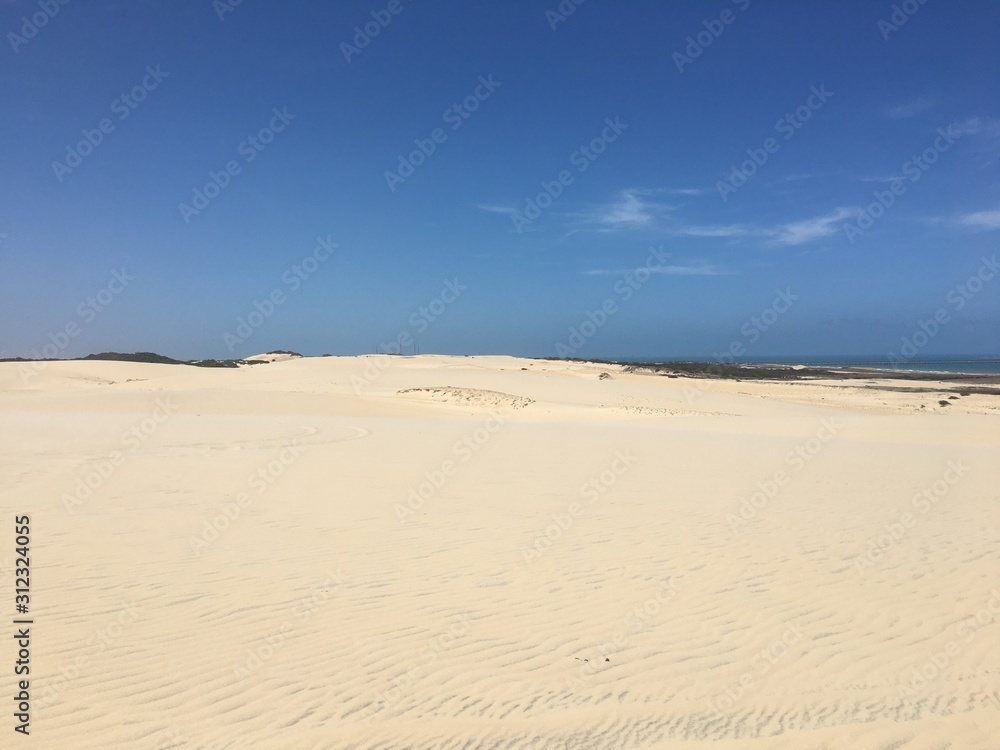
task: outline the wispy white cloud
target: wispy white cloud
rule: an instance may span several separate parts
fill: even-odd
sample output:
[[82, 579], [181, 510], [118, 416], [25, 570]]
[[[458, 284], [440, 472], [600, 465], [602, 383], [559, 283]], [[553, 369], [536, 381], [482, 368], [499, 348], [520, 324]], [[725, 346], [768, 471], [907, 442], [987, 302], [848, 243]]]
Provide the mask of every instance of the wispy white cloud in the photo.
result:
[[709, 194], [715, 191], [714, 189], [708, 188], [680, 188], [678, 189], [673, 189], [669, 190], [669, 193], [674, 195], [693, 196], [699, 196]]
[[779, 224], [771, 227], [742, 224], [712, 225], [687, 224], [677, 221], [663, 229], [668, 235], [697, 238], [712, 238], [733, 240], [758, 238], [772, 245], [793, 246], [803, 245], [835, 234], [840, 230], [839, 222], [856, 215], [858, 211], [848, 208], [838, 208], [830, 213], [801, 220]]
[[610, 231], [647, 228], [655, 223], [658, 218], [672, 208], [650, 198], [662, 191], [656, 190], [645, 190], [632, 188], [621, 191], [614, 201], [597, 207], [577, 216], [587, 224], [596, 225], [603, 231]]
[[857, 210], [842, 207], [822, 215], [796, 221], [781, 223], [771, 227], [746, 224], [688, 224], [671, 217], [672, 221], [663, 227], [662, 231], [669, 235], [696, 238], [710, 238], [735, 240], [760, 238], [770, 245], [793, 246], [802, 245], [834, 235], [840, 230], [839, 223], [846, 219], [857, 215]]
[[817, 175], [810, 173], [795, 173], [797, 174], [792, 174], [776, 179], [773, 184], [784, 184], [811, 179], [817, 176]]
[[858, 178], [863, 182], [890, 183], [904, 178], [897, 176], [874, 176], [872, 177], [864, 177]]
[[986, 135], [995, 137], [1000, 136], [1000, 119], [996, 119], [981, 117], [970, 117], [963, 121], [953, 123], [948, 126], [949, 130], [955, 135], [961, 136], [980, 135]]
[[508, 215], [516, 213], [518, 209], [513, 207], [489, 204], [479, 204], [476, 208], [489, 212], [503, 214], [508, 214]]
[[608, 206], [602, 213], [595, 217], [597, 222], [614, 227], [629, 226], [644, 226], [650, 224], [654, 217], [649, 204], [634, 192], [630, 191], [624, 191], [619, 201]]
[[959, 218], [959, 223], [968, 228], [983, 230], [995, 230], [1000, 229], [1000, 209], [995, 209], [976, 212], [965, 215]]
[[[664, 194], [699, 194], [702, 188], [628, 188], [619, 191], [612, 200], [585, 210], [558, 214], [563, 221], [560, 242], [579, 233], [605, 233], [643, 231], [669, 236], [728, 241], [730, 245], [753, 241], [762, 246], [800, 246], [835, 235], [841, 229], [840, 222], [857, 215], [858, 209], [840, 207], [822, 215], [768, 226], [748, 223], [713, 224], [684, 221], [677, 206], [661, 202]], [[677, 275], [722, 275], [729, 272], [711, 264], [664, 266], [656, 272]], [[505, 204], [483, 203], [476, 205], [480, 210], [503, 215], [514, 215], [521, 209]], [[817, 176], [813, 174], [791, 174], [783, 179], [788, 182]], [[598, 270], [586, 273], [624, 273], [628, 270]], [[894, 177], [866, 178], [875, 181], [891, 181]]]
[[886, 109], [886, 116], [895, 119], [906, 119], [918, 116], [929, 109], [934, 106], [934, 102], [925, 97], [920, 97]]
[[649, 267], [645, 266], [641, 268], [595, 269], [583, 271], [583, 275], [616, 275], [633, 274], [641, 270], [646, 270], [653, 274], [685, 276], [710, 276], [733, 275], [733, 271], [713, 265], [664, 265]]
[[857, 210], [846, 208], [838, 208], [834, 212], [820, 216], [780, 225], [768, 234], [772, 235], [776, 244], [788, 246], [795, 246], [803, 244], [836, 234], [839, 230], [838, 223], [857, 214]]
[[971, 117], [961, 122], [953, 123], [948, 126], [949, 131], [956, 136], [969, 137], [971, 142], [967, 147], [969, 152], [983, 159], [980, 165], [983, 168], [994, 166], [1000, 158], [1000, 119], [984, 117]]
[[760, 231], [744, 225], [686, 225], [680, 224], [668, 229], [668, 233], [679, 236], [728, 238], [745, 236], [762, 233]]

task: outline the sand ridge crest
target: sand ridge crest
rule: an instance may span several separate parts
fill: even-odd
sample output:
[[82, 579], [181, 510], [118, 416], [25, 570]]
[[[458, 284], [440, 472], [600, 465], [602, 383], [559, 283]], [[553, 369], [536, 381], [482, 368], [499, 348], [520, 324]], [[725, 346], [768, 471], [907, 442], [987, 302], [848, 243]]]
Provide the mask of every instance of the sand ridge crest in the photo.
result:
[[410, 398], [464, 406], [472, 406], [486, 408], [503, 408], [522, 409], [534, 403], [533, 399], [512, 394], [484, 389], [445, 386], [441, 387], [410, 388], [397, 391], [397, 395]]

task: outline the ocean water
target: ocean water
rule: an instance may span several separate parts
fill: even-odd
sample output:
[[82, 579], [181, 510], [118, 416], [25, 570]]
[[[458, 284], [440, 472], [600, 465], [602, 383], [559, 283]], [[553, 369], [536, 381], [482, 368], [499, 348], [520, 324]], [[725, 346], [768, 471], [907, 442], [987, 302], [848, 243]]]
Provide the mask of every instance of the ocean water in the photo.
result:
[[[971, 356], [967, 355], [926, 355], [901, 363], [894, 363], [876, 356], [857, 355], [851, 356], [808, 357], [780, 356], [745, 357], [737, 361], [741, 363], [752, 364], [796, 364], [826, 367], [860, 367], [898, 371], [913, 371], [982, 374], [1000, 374], [1000, 357]], [[614, 358], [618, 361], [651, 362], [689, 361], [708, 362], [716, 362], [715, 357], [655, 357], [643, 356], [634, 358]]]

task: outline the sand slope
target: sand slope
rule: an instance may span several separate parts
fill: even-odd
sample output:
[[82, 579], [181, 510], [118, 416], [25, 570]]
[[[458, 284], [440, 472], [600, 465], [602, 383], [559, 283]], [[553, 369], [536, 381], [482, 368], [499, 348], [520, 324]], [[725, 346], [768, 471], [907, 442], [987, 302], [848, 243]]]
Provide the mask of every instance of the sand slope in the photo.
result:
[[[922, 749], [1000, 748], [1000, 404], [989, 396], [968, 396], [939, 407], [941, 395], [870, 390], [838, 384], [780, 385], [701, 381], [626, 373], [615, 367], [495, 357], [300, 358], [232, 370], [102, 362], [51, 363], [25, 376], [24, 365], [0, 364], [0, 504], [6, 517], [30, 512], [33, 526], [33, 724], [27, 748], [601, 748]], [[0, 547], [1, 577], [11, 585], [12, 535]]]

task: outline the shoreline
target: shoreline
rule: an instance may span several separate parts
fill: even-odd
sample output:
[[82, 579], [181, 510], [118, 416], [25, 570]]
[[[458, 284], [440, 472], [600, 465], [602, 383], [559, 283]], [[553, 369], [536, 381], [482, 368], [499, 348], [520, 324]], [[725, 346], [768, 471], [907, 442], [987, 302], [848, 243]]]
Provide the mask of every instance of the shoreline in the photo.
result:
[[[149, 352], [123, 353], [109, 352], [68, 359], [1, 358], [0, 364], [41, 365], [70, 362], [110, 362], [181, 365], [206, 369], [237, 369], [297, 360], [344, 359], [372, 357], [390, 357], [405, 360], [439, 357], [469, 358], [482, 357], [509, 357], [514, 360], [574, 364], [585, 364], [621, 367], [623, 372], [645, 373], [672, 378], [685, 377], [699, 379], [785, 383], [829, 382], [867, 380], [942, 383], [963, 387], [960, 392], [984, 395], [1000, 395], [1000, 373], [983, 373], [901, 369], [858, 366], [814, 365], [803, 363], [725, 363], [691, 360], [662, 361], [618, 360], [549, 357], [519, 357], [511, 355], [481, 354], [458, 355], [442, 354], [426, 354], [410, 355], [385, 353], [348, 355], [302, 355], [284, 349], [237, 359], [180, 360]], [[882, 386], [881, 390], [901, 390], [915, 392], [941, 391], [941, 388], [908, 388]], [[22, 373], [28, 378], [33, 373]]]
[[[552, 360], [588, 362], [595, 364], [613, 364], [625, 367], [634, 372], [648, 370], [662, 376], [675, 377], [696, 377], [733, 380], [790, 381], [826, 381], [867, 379], [942, 382], [980, 386], [1000, 385], [1000, 374], [988, 373], [959, 373], [943, 371], [900, 370], [859, 367], [813, 366], [801, 364], [740, 363], [734, 364], [724, 364], [692, 361], [688, 362], [651, 362], [588, 360]], [[985, 388], [983, 392], [1000, 394], [1000, 389]]]

